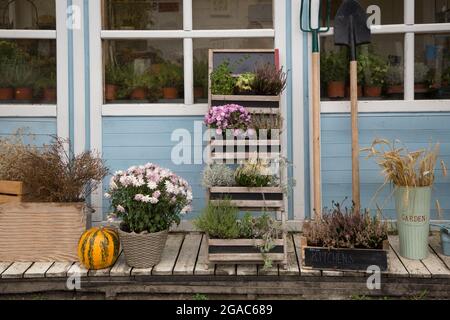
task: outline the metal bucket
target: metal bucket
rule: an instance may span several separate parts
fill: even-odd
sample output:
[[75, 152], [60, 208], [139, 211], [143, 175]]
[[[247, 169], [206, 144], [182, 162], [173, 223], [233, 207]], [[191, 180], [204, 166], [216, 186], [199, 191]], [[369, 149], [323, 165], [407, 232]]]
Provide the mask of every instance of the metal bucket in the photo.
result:
[[425, 259], [428, 255], [429, 228], [431, 199], [431, 187], [396, 187], [395, 194], [395, 199], [397, 215], [397, 224], [400, 242], [400, 255], [408, 259], [417, 260]]
[[444, 255], [449, 256], [450, 256], [450, 235], [448, 229], [447, 230], [441, 229], [441, 242], [443, 253]]

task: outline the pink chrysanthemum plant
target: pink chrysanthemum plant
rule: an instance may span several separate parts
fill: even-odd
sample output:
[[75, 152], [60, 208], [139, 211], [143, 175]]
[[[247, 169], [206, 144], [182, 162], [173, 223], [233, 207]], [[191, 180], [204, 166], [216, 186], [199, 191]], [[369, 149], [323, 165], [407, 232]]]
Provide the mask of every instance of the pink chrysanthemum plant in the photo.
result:
[[251, 122], [251, 116], [247, 109], [241, 105], [233, 104], [229, 104], [221, 106], [213, 106], [205, 116], [204, 122], [207, 127], [211, 129], [215, 129], [216, 135], [222, 135], [228, 132], [232, 132], [232, 136], [250, 135], [252, 130], [248, 129]]
[[151, 163], [141, 166], [134, 166], [125, 171], [117, 171], [110, 180], [109, 192], [105, 194], [106, 198], [111, 199], [111, 207], [113, 212], [110, 218], [118, 218], [122, 221], [121, 226], [122, 231], [139, 233], [146, 232], [153, 233], [168, 230], [173, 223], [179, 224], [181, 216], [191, 211], [191, 207], [193, 196], [191, 188], [187, 181], [168, 170]]

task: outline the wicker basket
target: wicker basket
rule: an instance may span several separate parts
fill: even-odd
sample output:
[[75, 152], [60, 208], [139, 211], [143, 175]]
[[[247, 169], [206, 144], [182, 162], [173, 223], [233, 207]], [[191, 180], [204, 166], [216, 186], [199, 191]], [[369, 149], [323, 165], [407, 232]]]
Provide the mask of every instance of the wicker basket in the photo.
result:
[[125, 232], [119, 229], [119, 234], [127, 264], [131, 267], [138, 268], [148, 268], [152, 267], [160, 262], [162, 253], [168, 236], [168, 230], [155, 233], [144, 233], [138, 234]]

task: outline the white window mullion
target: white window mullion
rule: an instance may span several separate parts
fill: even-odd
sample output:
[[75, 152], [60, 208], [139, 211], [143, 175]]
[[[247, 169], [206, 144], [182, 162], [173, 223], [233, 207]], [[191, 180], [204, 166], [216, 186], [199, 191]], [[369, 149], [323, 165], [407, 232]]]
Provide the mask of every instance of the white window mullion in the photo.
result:
[[[406, 32], [404, 39], [404, 55], [405, 59], [404, 64], [404, 99], [408, 101], [414, 101], [414, 72], [415, 50], [415, 36], [413, 32]], [[404, 0], [404, 21], [407, 26], [414, 26], [415, 14], [415, 0]]]
[[[56, 39], [57, 35], [55, 30], [29, 30], [7, 29], [2, 29], [4, 30], [0, 30], [0, 38], [5, 39]], [[66, 1], [61, 1], [62, 3]]]
[[193, 65], [193, 38], [187, 38], [183, 40], [184, 52], [184, 80], [185, 102], [186, 105], [192, 105], [194, 102], [194, 97], [193, 88], [194, 84]]
[[193, 27], [193, 15], [192, 4], [192, 0], [183, 0], [183, 29], [186, 31], [191, 31]]

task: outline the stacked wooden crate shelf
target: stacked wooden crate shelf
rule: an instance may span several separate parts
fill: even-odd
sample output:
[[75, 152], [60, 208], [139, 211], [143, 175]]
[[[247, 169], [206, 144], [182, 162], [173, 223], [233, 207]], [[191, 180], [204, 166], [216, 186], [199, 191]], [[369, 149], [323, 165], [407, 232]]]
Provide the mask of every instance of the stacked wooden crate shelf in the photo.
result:
[[[281, 222], [283, 230], [283, 238], [274, 241], [274, 249], [265, 255], [275, 264], [286, 266], [287, 260], [287, 238], [286, 227], [287, 215], [285, 209], [285, 195], [282, 187], [265, 187], [257, 188], [232, 186], [230, 187], [212, 187], [207, 190], [207, 200], [214, 202], [227, 198], [243, 212], [273, 212]], [[269, 161], [279, 159], [281, 155], [281, 137], [252, 137], [244, 139], [223, 139], [210, 135], [209, 142], [208, 163], [222, 163], [235, 165], [252, 158], [257, 158]], [[213, 239], [208, 239], [208, 254], [209, 262], [222, 264], [233, 263], [263, 263], [263, 256], [257, 247], [263, 241], [252, 239], [235, 239], [231, 240]], [[269, 114], [276, 115], [280, 113], [280, 96], [242, 95], [213, 95], [209, 84], [209, 107], [231, 104], [243, 105], [251, 114]], [[274, 65], [276, 61], [276, 50], [209, 50], [209, 70], [210, 76], [216, 65], [221, 63], [219, 55], [225, 57], [236, 54], [269, 58]], [[254, 71], [252, 69], [247, 69], [237, 73]]]

